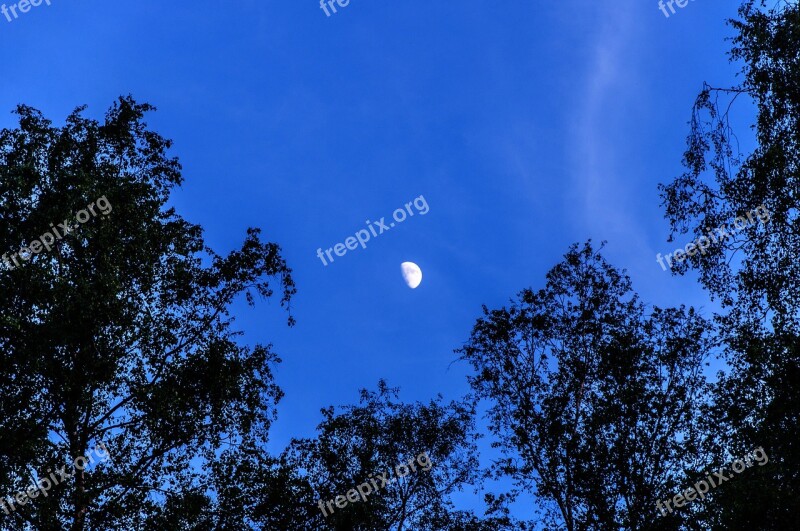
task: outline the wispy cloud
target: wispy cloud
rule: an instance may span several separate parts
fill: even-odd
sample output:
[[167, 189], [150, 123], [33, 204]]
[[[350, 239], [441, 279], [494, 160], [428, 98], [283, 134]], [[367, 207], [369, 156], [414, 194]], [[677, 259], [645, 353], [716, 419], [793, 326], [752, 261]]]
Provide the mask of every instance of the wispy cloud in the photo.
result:
[[587, 44], [593, 51], [589, 56], [577, 93], [578, 101], [570, 121], [573, 125], [570, 140], [567, 144], [573, 164], [571, 175], [574, 188], [571, 204], [579, 206], [574, 218], [585, 228], [589, 228], [593, 236], [646, 245], [644, 235], [636, 221], [633, 207], [642, 200], [626, 183], [636, 182], [625, 160], [625, 149], [635, 138], [636, 129], [627, 126], [636, 120], [636, 116], [630, 116], [631, 108], [637, 99], [637, 60], [636, 23], [642, 19], [641, 4], [630, 0], [623, 0], [614, 4], [596, 5], [598, 29]]

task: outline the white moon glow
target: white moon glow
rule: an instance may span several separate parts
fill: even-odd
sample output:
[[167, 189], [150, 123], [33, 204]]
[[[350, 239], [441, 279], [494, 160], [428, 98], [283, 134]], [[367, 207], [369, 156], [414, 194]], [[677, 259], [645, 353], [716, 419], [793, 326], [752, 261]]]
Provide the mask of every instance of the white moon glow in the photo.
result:
[[413, 262], [403, 262], [401, 265], [401, 270], [404, 281], [411, 289], [417, 288], [421, 282], [422, 278], [422, 273], [420, 268]]

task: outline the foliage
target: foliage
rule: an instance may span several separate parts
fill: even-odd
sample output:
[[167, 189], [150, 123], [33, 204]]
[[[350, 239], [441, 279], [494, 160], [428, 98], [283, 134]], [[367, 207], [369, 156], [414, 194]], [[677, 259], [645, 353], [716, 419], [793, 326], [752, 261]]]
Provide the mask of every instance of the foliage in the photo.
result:
[[222, 446], [250, 439], [264, 441], [281, 392], [273, 380], [272, 367], [278, 360], [268, 346], [245, 347], [237, 344], [227, 309], [238, 295], [272, 297], [274, 281], [280, 285], [282, 304], [287, 306], [295, 290], [289, 269], [275, 244], [261, 242], [258, 229], [249, 229], [242, 248], [222, 257], [204, 245], [200, 227], [184, 220], [167, 206], [170, 190], [181, 183], [180, 163], [166, 154], [172, 144], [147, 128], [142, 116], [153, 108], [127, 97], [115, 102], [102, 123], [84, 117], [82, 107], [69, 115], [63, 128], [54, 127], [41, 113], [27, 106], [18, 106], [19, 128], [0, 131], [0, 246], [14, 252], [98, 198], [105, 196], [113, 208], [107, 216], [94, 218], [18, 268], [0, 270], [0, 412], [0, 490], [11, 493], [27, 489], [33, 478], [87, 453], [99, 440], [107, 443], [112, 461], [79, 473], [68, 483], [53, 488], [47, 498], [21, 506], [3, 521], [8, 528], [132, 529], [169, 499], [190, 506], [204, 475], [201, 464], [211, 462]]
[[[475, 375], [469, 380], [474, 390], [490, 403], [488, 421], [506, 458], [495, 467], [496, 474], [512, 476], [519, 490], [529, 492], [552, 503], [544, 517], [544, 524], [569, 529], [653, 529], [656, 500], [671, 496], [681, 483], [682, 469], [697, 453], [697, 415], [703, 392], [702, 361], [709, 346], [707, 322], [690, 309], [653, 309], [649, 316], [633, 291], [628, 278], [608, 264], [589, 242], [581, 248], [573, 245], [562, 262], [548, 273], [546, 287], [538, 291], [523, 289], [508, 307], [484, 311], [460, 355], [473, 366]], [[663, 521], [658, 521], [657, 529], [670, 527]]]
[[[739, 19], [730, 22], [737, 33], [730, 58], [742, 64], [742, 83], [723, 90], [706, 85], [696, 101], [685, 159], [686, 172], [661, 190], [663, 199], [674, 232], [684, 232], [694, 226], [696, 234], [728, 222], [763, 203], [771, 216], [769, 223], [750, 226], [735, 238], [715, 247], [705, 256], [696, 255], [676, 269], [680, 274], [690, 269], [699, 272], [701, 284], [722, 301], [723, 311], [717, 318], [729, 368], [715, 385], [715, 405], [708, 410], [707, 447], [719, 462], [762, 445], [770, 458], [769, 466], [747, 481], [747, 487], [724, 484], [715, 501], [699, 518], [710, 529], [787, 529], [796, 527], [800, 512], [800, 373], [800, 265], [796, 259], [800, 251], [800, 121], [800, 8], [797, 3], [781, 2], [768, 9], [766, 3], [747, 0], [740, 6]], [[755, 105], [755, 149], [748, 155], [740, 153], [728, 111], [744, 97]]]
[[363, 501], [354, 502], [341, 509], [334, 507], [334, 512], [323, 519], [317, 529], [366, 531], [396, 529], [433, 530], [456, 529], [512, 529], [507, 518], [480, 520], [470, 514], [454, 510], [450, 495], [468, 485], [478, 483], [480, 479], [475, 441], [474, 407], [469, 400], [443, 404], [441, 397], [426, 404], [418, 403], [410, 404], [397, 402], [398, 391], [381, 380], [376, 391], [361, 390], [360, 404], [344, 407], [339, 414], [333, 407], [321, 410], [324, 418], [318, 429], [319, 433], [316, 439], [295, 440], [289, 452], [298, 469], [306, 471], [308, 479], [321, 502], [333, 500], [382, 473], [390, 471], [388, 478], [395, 476], [396, 466], [414, 459], [424, 453], [431, 466], [428, 472], [421, 468], [389, 483]]

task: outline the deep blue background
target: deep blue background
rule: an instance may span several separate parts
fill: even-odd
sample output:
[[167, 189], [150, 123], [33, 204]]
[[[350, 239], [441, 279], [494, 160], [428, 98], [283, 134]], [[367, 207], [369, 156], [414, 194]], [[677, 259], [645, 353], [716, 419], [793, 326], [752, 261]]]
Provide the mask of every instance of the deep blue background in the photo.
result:
[[[315, 0], [159, 1], [53, 0], [9, 23], [0, 17], [1, 70], [0, 127], [14, 126], [11, 110], [18, 102], [32, 105], [60, 123], [76, 105], [89, 104], [88, 114], [99, 119], [117, 96], [129, 93], [160, 108], [148, 122], [175, 143], [174, 152], [184, 164], [185, 185], [172, 199], [181, 214], [204, 227], [208, 243], [222, 254], [237, 247], [249, 225], [264, 228], [266, 239], [280, 243], [300, 288], [292, 309], [299, 324], [290, 330], [275, 301], [252, 308], [237, 304], [237, 323], [247, 342], [271, 342], [284, 361], [276, 373], [285, 394], [270, 449], [279, 452], [292, 437], [312, 435], [322, 406], [356, 402], [359, 387], [374, 387], [380, 377], [401, 388], [404, 400], [427, 400], [439, 393], [450, 399], [465, 394], [467, 366], [452, 362], [484, 305], [498, 307], [525, 286], [541, 287], [545, 274], [573, 242], [609, 240], [606, 253], [615, 265], [628, 269], [645, 300], [661, 305], [709, 305], [691, 278], [673, 278], [655, 263], [655, 254], [673, 251], [655, 187], [678, 174], [692, 101], [705, 80], [719, 87], [734, 83], [735, 66], [727, 64], [724, 20], [735, 14], [735, 2], [700, 0], [665, 19], [654, 0], [587, 1], [355, 0], [328, 18]], [[431, 208], [323, 268], [315, 249], [328, 248], [421, 194]], [[425, 274], [420, 288], [409, 290], [398, 273], [401, 261], [417, 262]], [[466, 492], [458, 502], [471, 507], [476, 497]]]

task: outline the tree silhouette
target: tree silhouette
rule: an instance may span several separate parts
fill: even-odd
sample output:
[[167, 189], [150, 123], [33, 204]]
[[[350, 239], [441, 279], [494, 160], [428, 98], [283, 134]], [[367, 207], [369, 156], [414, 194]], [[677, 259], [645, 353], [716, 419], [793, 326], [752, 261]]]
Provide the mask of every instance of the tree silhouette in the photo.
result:
[[465, 346], [458, 351], [475, 369], [469, 381], [477, 394], [489, 402], [488, 420], [505, 458], [493, 467], [498, 476], [511, 476], [518, 489], [512, 496], [525, 492], [550, 503], [544, 515], [544, 525], [569, 531], [591, 529], [678, 529], [682, 517], [676, 513], [658, 518], [657, 501], [673, 497], [683, 483], [683, 466], [691, 464], [696, 454], [698, 409], [703, 399], [704, 381], [700, 369], [709, 345], [709, 324], [691, 309], [653, 309], [649, 314], [632, 289], [629, 278], [608, 264], [589, 242], [582, 247], [572, 246], [562, 262], [548, 273], [546, 286], [540, 290], [524, 289], [508, 307], [484, 311]]
[[[745, 487], [740, 482], [721, 485], [714, 502], [699, 518], [708, 529], [795, 529], [800, 518], [800, 369], [800, 263], [795, 259], [800, 253], [800, 218], [797, 206], [800, 199], [800, 69], [800, 8], [797, 3], [779, 2], [773, 8], [752, 0], [743, 2], [738, 19], [730, 22], [737, 33], [730, 59], [742, 63], [742, 83], [730, 88], [714, 88], [706, 83], [695, 104], [684, 162], [687, 170], [673, 182], [661, 187], [666, 213], [675, 234], [693, 230], [697, 236], [713, 228], [727, 226], [763, 205], [765, 223], [753, 223], [711, 246], [705, 254], [696, 253], [674, 269], [679, 274], [691, 269], [698, 272], [703, 286], [722, 302], [723, 310], [718, 316], [720, 335], [729, 367], [715, 384], [715, 406], [708, 411], [707, 447], [719, 463], [761, 446], [770, 457], [770, 466], [754, 470]], [[752, 153], [741, 154], [735, 132], [744, 128], [730, 122], [729, 109], [745, 99], [753, 103], [757, 112], [753, 128], [756, 146]]]
[[112, 461], [74, 471], [74, 477], [2, 517], [6, 529], [136, 529], [161, 509], [167, 492], [186, 503], [208, 473], [202, 469], [224, 445], [264, 441], [281, 392], [272, 379], [272, 367], [278, 359], [268, 346], [238, 346], [227, 308], [238, 295], [271, 297], [273, 281], [280, 285], [282, 304], [287, 306], [295, 290], [290, 271], [275, 244], [261, 242], [257, 229], [250, 229], [240, 249], [221, 257], [204, 245], [199, 226], [188, 223], [166, 205], [171, 189], [181, 183], [180, 164], [166, 154], [171, 143], [147, 128], [142, 116], [153, 108], [127, 97], [113, 104], [102, 123], [84, 117], [79, 107], [59, 129], [31, 107], [18, 106], [19, 127], [0, 132], [0, 244], [11, 253], [52, 229], [50, 225], [73, 219], [92, 201], [104, 197], [113, 209], [107, 215], [94, 217], [37, 254], [25, 253], [29, 259], [17, 267], [0, 270], [0, 412], [0, 489], [9, 494], [27, 489], [35, 480], [81, 456], [101, 441], [106, 444]]
[[[475, 441], [474, 412], [470, 399], [443, 405], [441, 397], [427, 404], [397, 402], [398, 391], [381, 380], [376, 391], [362, 390], [360, 404], [344, 407], [338, 414], [333, 407], [322, 410], [324, 419], [318, 428], [319, 434], [315, 439], [294, 440], [289, 453], [297, 468], [306, 471], [308, 480], [319, 498], [314, 502], [319, 518], [314, 528], [346, 531], [397, 530], [412, 529], [422, 531], [466, 529], [493, 531], [518, 529], [506, 515], [483, 518], [454, 509], [450, 495], [468, 485], [477, 485], [480, 479]], [[341, 508], [324, 504], [383, 475], [383, 479], [372, 485], [378, 487], [366, 496]], [[409, 470], [401, 464], [416, 460], [416, 470]]]

